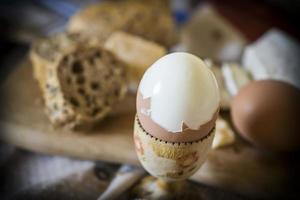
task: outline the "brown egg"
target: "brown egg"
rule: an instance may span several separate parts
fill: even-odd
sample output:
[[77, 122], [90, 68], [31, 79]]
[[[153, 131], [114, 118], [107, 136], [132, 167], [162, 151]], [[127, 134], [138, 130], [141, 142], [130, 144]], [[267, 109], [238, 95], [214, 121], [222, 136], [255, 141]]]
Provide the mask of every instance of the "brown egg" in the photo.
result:
[[247, 140], [257, 146], [274, 151], [279, 151], [284, 152], [288, 151], [299, 150], [300, 144], [300, 120], [299, 116], [300, 112], [300, 90], [289, 84], [284, 82], [272, 80], [264, 80], [262, 81], [256, 81], [251, 83], [240, 90], [233, 100], [231, 107], [231, 117], [238, 132]]

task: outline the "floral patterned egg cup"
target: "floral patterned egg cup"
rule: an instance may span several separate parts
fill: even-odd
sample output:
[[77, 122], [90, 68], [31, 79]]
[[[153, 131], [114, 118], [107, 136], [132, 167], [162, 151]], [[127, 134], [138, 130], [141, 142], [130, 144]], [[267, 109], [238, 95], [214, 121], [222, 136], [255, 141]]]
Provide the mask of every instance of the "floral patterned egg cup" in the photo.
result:
[[[160, 194], [159, 196], [174, 198], [174, 195], [182, 195], [183, 192], [187, 193], [186, 189], [190, 191], [189, 187], [183, 187], [183, 181], [190, 177], [192, 175], [199, 169], [204, 162], [211, 147], [214, 136], [215, 128], [207, 135], [199, 140], [191, 142], [172, 142], [164, 141], [153, 136], [146, 132], [141, 125], [137, 117], [136, 116], [134, 124], [134, 142], [136, 151], [138, 158], [145, 170], [149, 172], [153, 176], [158, 179], [150, 179], [156, 182], [150, 184], [149, 181], [143, 182], [144, 186], [140, 186], [140, 188], [144, 188], [150, 195]], [[174, 191], [170, 191], [170, 187], [176, 190]]]

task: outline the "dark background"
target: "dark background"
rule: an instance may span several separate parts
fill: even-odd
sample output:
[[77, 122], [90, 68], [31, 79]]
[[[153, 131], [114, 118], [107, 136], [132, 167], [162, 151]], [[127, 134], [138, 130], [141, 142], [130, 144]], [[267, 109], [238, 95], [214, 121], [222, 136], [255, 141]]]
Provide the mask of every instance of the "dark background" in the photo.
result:
[[[63, 30], [68, 18], [82, 7], [88, 4], [95, 2], [97, 0], [88, 0], [84, 1], [76, 0], [26, 0], [20, 1], [4, 0], [0, 0], [0, 85], [8, 73], [13, 70], [16, 65], [21, 62], [28, 52], [31, 41], [38, 37], [49, 35]], [[192, 14], [195, 7], [200, 4], [209, 3], [225, 18], [240, 31], [250, 42], [254, 41], [258, 38], [265, 32], [271, 28], [275, 27], [284, 31], [299, 40], [300, 38], [300, 1], [294, 0], [204, 0], [196, 1], [191, 1], [183, 8], [186, 13], [182, 14], [180, 8], [177, 7], [173, 8], [174, 17], [177, 21], [178, 26], [182, 25], [187, 18]]]

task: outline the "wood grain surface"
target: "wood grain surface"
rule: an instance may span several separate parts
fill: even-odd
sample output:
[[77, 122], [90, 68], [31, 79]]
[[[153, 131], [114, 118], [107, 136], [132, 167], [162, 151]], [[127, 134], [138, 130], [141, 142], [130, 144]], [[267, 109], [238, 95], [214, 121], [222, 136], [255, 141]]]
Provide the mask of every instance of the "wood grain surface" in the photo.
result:
[[[135, 113], [135, 95], [129, 95], [125, 101], [120, 104], [114, 113], [102, 122], [99, 125], [95, 130], [88, 132], [74, 132], [52, 127], [45, 115], [40, 92], [37, 84], [32, 76], [31, 67], [28, 61], [26, 61], [12, 73], [1, 87], [1, 99], [2, 103], [0, 124], [1, 128], [1, 139], [6, 142], [28, 150], [43, 153], [69, 156], [83, 159], [100, 160], [118, 163], [126, 163], [139, 165], [135, 152], [132, 138], [133, 130], [133, 121]], [[235, 144], [229, 147], [211, 151], [207, 161], [197, 173], [192, 178], [193, 180], [217, 187], [253, 197], [278, 197], [283, 196], [288, 193], [293, 194], [293, 187], [290, 187], [295, 174], [295, 165], [291, 168], [292, 164], [272, 155], [261, 153], [238, 138]]]

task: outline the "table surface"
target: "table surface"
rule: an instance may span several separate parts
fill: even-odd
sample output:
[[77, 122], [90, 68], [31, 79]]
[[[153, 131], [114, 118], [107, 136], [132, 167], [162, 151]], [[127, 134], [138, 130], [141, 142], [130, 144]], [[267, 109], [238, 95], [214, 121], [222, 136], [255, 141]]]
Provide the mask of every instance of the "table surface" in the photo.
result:
[[[209, 160], [200, 172], [195, 175], [194, 180], [201, 180], [207, 184], [216, 186], [236, 192], [244, 194], [248, 196], [267, 196], [271, 194], [276, 197], [276, 192], [280, 191], [282, 195], [288, 193], [297, 194], [297, 187], [293, 184], [299, 176], [297, 170], [299, 167], [299, 159], [287, 159], [289, 164], [285, 165], [285, 159], [279, 161], [271, 156], [266, 156], [254, 151], [246, 145], [246, 149], [243, 145], [234, 146], [224, 151], [222, 150], [215, 154], [211, 154]], [[291, 23], [285, 20], [286, 17], [278, 14], [277, 9], [271, 7], [267, 4], [256, 1], [253, 4], [252, 1], [246, 0], [242, 2], [230, 0], [221, 1], [211, 0], [209, 2], [218, 10], [220, 14], [230, 21], [236, 27], [251, 41], [257, 39], [264, 32], [273, 26], [281, 28], [299, 39], [299, 33]], [[121, 144], [122, 148], [127, 148], [130, 150], [127, 156], [121, 155], [117, 156], [119, 162], [138, 164], [130, 142], [126, 144]], [[72, 188], [66, 188], [55, 185], [56, 191], [67, 194], [64, 191], [72, 190]], [[29, 195], [33, 195], [37, 198], [50, 193], [38, 193], [29, 191]], [[106, 154], [102, 160], [115, 161], [111, 154]], [[127, 124], [120, 119], [120, 127], [130, 130]], [[134, 113], [128, 113], [120, 111], [129, 118], [133, 118]], [[43, 112], [39, 111], [36, 120], [39, 120], [40, 116], [44, 120]], [[99, 159], [98, 154], [90, 156], [89, 159]], [[26, 130], [26, 128], [14, 126], [15, 130]], [[104, 149], [100, 148], [98, 151], [101, 155], [105, 155]], [[228, 181], [226, 174], [233, 174], [232, 179]], [[228, 168], [223, 169], [224, 161], [229, 163]], [[215, 191], [218, 195], [218, 190], [208, 189], [210, 195]], [[236, 152], [238, 153], [228, 157], [228, 152]], [[251, 162], [251, 158], [257, 160], [258, 165]], [[41, 152], [38, 147], [31, 146], [26, 148], [36, 148]], [[223, 194], [221, 189], [221, 196], [226, 197], [226, 193]], [[92, 138], [83, 140], [92, 142]], [[38, 100], [31, 103], [40, 104]], [[81, 192], [74, 187], [73, 190], [85, 194]], [[223, 156], [225, 161], [218, 158]], [[112, 116], [109, 120], [116, 120]], [[210, 175], [214, 175], [214, 179], [211, 179]], [[35, 94], [38, 91], [29, 91]], [[58, 153], [48, 151], [45, 153]], [[40, 127], [36, 123], [34, 127]], [[94, 178], [88, 178], [93, 182]], [[246, 171], [247, 167], [252, 170]], [[65, 155], [71, 155], [67, 153], [62, 153]], [[82, 182], [77, 182], [77, 188], [79, 184]], [[51, 191], [53, 188], [46, 188]], [[253, 15], [258, 16], [253, 19]], [[129, 97], [128, 101], [133, 101]], [[112, 146], [117, 146], [120, 144], [115, 144]], [[29, 72], [25, 70], [25, 74]], [[57, 139], [53, 136], [53, 140]], [[49, 146], [50, 150], [53, 146]], [[90, 148], [93, 149], [92, 145]], [[82, 158], [81, 156], [76, 156]]]
[[[41, 97], [37, 83], [32, 76], [32, 68], [28, 61], [24, 61], [9, 77], [1, 89], [2, 102], [2, 106], [0, 122], [2, 130], [1, 139], [6, 142], [22, 148], [37, 152], [56, 155], [64, 155], [82, 159], [107, 161], [117, 163], [126, 163], [135, 165], [139, 165], [132, 140], [133, 126], [133, 121], [135, 113], [135, 100], [134, 96], [129, 96], [120, 106], [114, 114], [105, 120], [95, 129], [89, 132], [76, 132], [51, 126], [44, 112]], [[238, 193], [253, 197], [280, 196], [293, 191], [289, 183], [296, 178], [294, 169], [300, 162], [288, 162], [286, 156], [282, 157], [278, 157], [262, 153], [239, 139], [237, 139], [234, 145], [224, 148], [211, 151], [206, 162], [196, 174], [192, 176], [192, 180]]]

